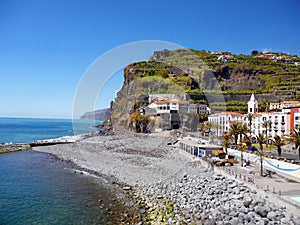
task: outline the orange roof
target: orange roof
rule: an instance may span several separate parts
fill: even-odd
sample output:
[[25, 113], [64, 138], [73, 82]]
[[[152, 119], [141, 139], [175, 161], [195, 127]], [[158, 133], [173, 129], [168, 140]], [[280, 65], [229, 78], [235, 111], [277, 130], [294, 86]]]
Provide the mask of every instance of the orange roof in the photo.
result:
[[265, 56], [263, 55], [257, 55], [259, 56], [254, 56], [254, 58], [265, 58]]
[[157, 104], [161, 104], [176, 103], [190, 103], [188, 101], [184, 100], [159, 100], [152, 103]]
[[229, 115], [237, 117], [242, 117], [243, 115], [243, 114], [235, 112], [225, 112], [226, 116], [230, 116]]
[[167, 100], [159, 100], [152, 103], [157, 104], [165, 104], [170, 102]]
[[299, 104], [299, 101], [284, 101], [281, 103], [286, 104]]

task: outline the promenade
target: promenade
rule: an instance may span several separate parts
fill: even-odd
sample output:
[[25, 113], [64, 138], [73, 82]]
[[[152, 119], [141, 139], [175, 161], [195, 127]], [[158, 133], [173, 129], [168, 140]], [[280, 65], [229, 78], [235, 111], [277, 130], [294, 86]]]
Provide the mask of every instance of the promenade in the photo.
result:
[[[230, 155], [234, 155], [239, 162], [230, 167], [222, 167], [214, 166], [210, 169], [215, 172], [236, 180], [247, 183], [250, 188], [258, 192], [260, 195], [265, 197], [275, 204], [278, 204], [285, 208], [294, 215], [300, 215], [300, 166], [295, 164], [275, 159], [265, 158], [263, 160], [264, 171], [263, 176], [260, 176], [260, 158], [256, 155], [244, 152], [242, 158], [250, 161], [250, 165], [242, 168], [240, 161], [241, 152], [233, 149], [229, 149], [227, 150]], [[197, 161], [203, 161], [201, 157], [196, 157], [182, 150], [180, 151], [184, 154], [187, 155]], [[197, 143], [197, 138], [188, 137], [183, 139], [190, 141], [192, 143]], [[206, 164], [211, 167], [210, 163]]]

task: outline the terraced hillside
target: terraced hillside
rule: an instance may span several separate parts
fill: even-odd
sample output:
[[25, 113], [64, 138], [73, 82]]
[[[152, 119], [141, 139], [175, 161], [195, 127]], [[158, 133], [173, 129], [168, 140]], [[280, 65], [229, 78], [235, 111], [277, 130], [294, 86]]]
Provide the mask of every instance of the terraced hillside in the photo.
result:
[[139, 62], [135, 62], [127, 66], [124, 71], [124, 84], [118, 95], [114, 104], [114, 111], [113, 116], [117, 117], [124, 116], [123, 112], [127, 112], [127, 116], [139, 108], [143, 105], [147, 104], [147, 95], [150, 93], [188, 93], [192, 102], [206, 103], [215, 111], [221, 110], [245, 112], [247, 109], [247, 102], [253, 92], [260, 101], [261, 110], [267, 107], [269, 102], [288, 100], [300, 100], [300, 58], [295, 55], [291, 55], [283, 53], [262, 53], [254, 50], [251, 55], [236, 55], [229, 52], [213, 52], [201, 51], [190, 49], [178, 49], [172, 51], [166, 50], [154, 52], [148, 61]]

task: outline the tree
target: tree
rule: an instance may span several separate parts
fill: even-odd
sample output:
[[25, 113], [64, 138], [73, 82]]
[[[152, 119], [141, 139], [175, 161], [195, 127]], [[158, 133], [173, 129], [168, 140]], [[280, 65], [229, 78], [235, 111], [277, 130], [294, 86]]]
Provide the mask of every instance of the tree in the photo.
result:
[[243, 143], [239, 143], [238, 147], [239, 145], [239, 150], [241, 154], [241, 165], [243, 168], [243, 152], [245, 151], [246, 147], [247, 146]]
[[223, 136], [222, 145], [224, 147], [226, 155], [228, 153], [227, 150], [230, 145], [231, 137], [230, 135], [226, 134]]
[[[266, 129], [265, 132], [266, 130], [266, 136], [268, 142], [268, 139], [268, 130], [271, 130], [272, 126], [272, 121], [268, 120], [269, 121], [264, 121], [262, 125], [262, 127]], [[267, 148], [268, 144], [268, 143], [267, 141], [266, 146]]]
[[135, 132], [145, 132], [145, 128], [146, 128], [149, 122], [149, 119], [144, 115], [140, 114], [140, 112], [138, 111], [136, 111], [130, 115], [129, 120], [131, 128], [135, 130]]
[[263, 144], [265, 141], [265, 137], [263, 133], [259, 133], [258, 137], [257, 135], [257, 140], [259, 144], [259, 148], [260, 164], [260, 175], [263, 176], [263, 154], [264, 156], [263, 148]]
[[240, 122], [241, 124], [241, 135], [248, 136], [248, 134], [250, 131], [250, 130], [246, 123]]
[[248, 135], [244, 135], [243, 141], [241, 142], [245, 143], [248, 148], [250, 148], [252, 144], [251, 139]]
[[293, 130], [293, 134], [291, 135], [291, 139], [292, 141], [295, 145], [295, 149], [298, 150], [299, 157], [300, 159], [300, 128], [298, 127], [294, 127]]
[[239, 121], [233, 121], [233, 122], [230, 127], [229, 131], [229, 135], [234, 137], [234, 141], [236, 147], [237, 145], [237, 143], [239, 134], [241, 134], [242, 130], [242, 123]]
[[160, 76], [163, 78], [168, 78], [169, 76], [169, 71], [165, 69], [161, 70], [160, 70], [158, 74]]
[[285, 144], [283, 139], [278, 135], [277, 135], [273, 138], [272, 142], [274, 146], [275, 145], [277, 148], [278, 156], [280, 157], [281, 155], [281, 151], [282, 153], [281, 147]]
[[261, 100], [260, 100], [258, 104], [259, 106], [259, 111], [266, 112], [268, 109], [269, 104], [268, 103], [266, 100], [267, 99], [263, 99]]
[[259, 53], [259, 51], [257, 50], [253, 50], [251, 53], [252, 56], [258, 55]]
[[249, 123], [249, 129], [250, 137], [251, 139], [252, 129], [252, 123], [254, 116], [252, 113], [248, 113], [246, 116]]

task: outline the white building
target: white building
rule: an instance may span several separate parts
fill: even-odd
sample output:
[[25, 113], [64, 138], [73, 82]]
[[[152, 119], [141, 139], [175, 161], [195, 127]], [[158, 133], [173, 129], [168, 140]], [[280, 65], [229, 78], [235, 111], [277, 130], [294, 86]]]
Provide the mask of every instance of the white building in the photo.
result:
[[184, 114], [188, 113], [189, 103], [188, 101], [180, 100], [159, 100], [152, 103], [148, 106], [150, 109], [154, 109], [158, 115], [160, 114], [171, 113], [175, 113]]
[[284, 101], [282, 102], [270, 103], [269, 109], [272, 110], [279, 110], [285, 108], [287, 108], [295, 106], [299, 104], [299, 101]]
[[254, 94], [252, 94], [250, 100], [248, 102], [248, 113], [252, 113], [253, 114], [258, 112], [258, 102], [255, 97]]
[[196, 104], [189, 104], [188, 111], [189, 113], [202, 114], [210, 114], [210, 110], [211, 112], [210, 108], [206, 107], [208, 106], [204, 104], [200, 104], [198, 103]]
[[[261, 133], [267, 134], [270, 139], [276, 135], [282, 136], [290, 134], [291, 130], [290, 115], [290, 111], [285, 109], [280, 112], [268, 112], [258, 113], [258, 102], [253, 94], [248, 102], [248, 113], [252, 113], [254, 117], [252, 118], [251, 133], [252, 137], [255, 137]], [[218, 136], [222, 136], [225, 132], [229, 130], [231, 125], [233, 121], [239, 121], [247, 123], [249, 126], [249, 122], [247, 118], [247, 114], [243, 114], [232, 112], [222, 112], [224, 113], [219, 113], [211, 115], [208, 118], [209, 123], [214, 124], [213, 129]], [[294, 113], [293, 116], [296, 125], [296, 121], [298, 121], [300, 127], [300, 111]], [[270, 121], [271, 125], [267, 128], [264, 128], [263, 125], [266, 121]]]
[[[277, 135], [282, 136], [291, 134], [290, 133], [290, 116], [288, 113], [280, 112], [263, 112], [265, 113], [255, 114], [254, 113], [254, 117], [252, 121], [252, 132], [253, 136], [256, 136], [260, 134], [258, 133], [263, 133], [268, 135], [269, 139]], [[266, 129], [263, 124], [269, 121], [271, 121]]]
[[212, 130], [217, 136], [221, 136], [224, 135], [227, 130], [228, 132], [233, 121], [243, 121], [245, 120], [244, 115], [236, 112], [221, 112], [223, 113], [219, 113], [213, 114], [208, 116], [208, 122], [214, 126], [212, 126]]
[[157, 115], [161, 114], [172, 113], [184, 114], [188, 113], [203, 114], [208, 114], [210, 113], [210, 109], [204, 104], [193, 104], [189, 103], [189, 101], [175, 99], [172, 100], [158, 100], [151, 103], [148, 107], [151, 111], [153, 115], [153, 113]]

